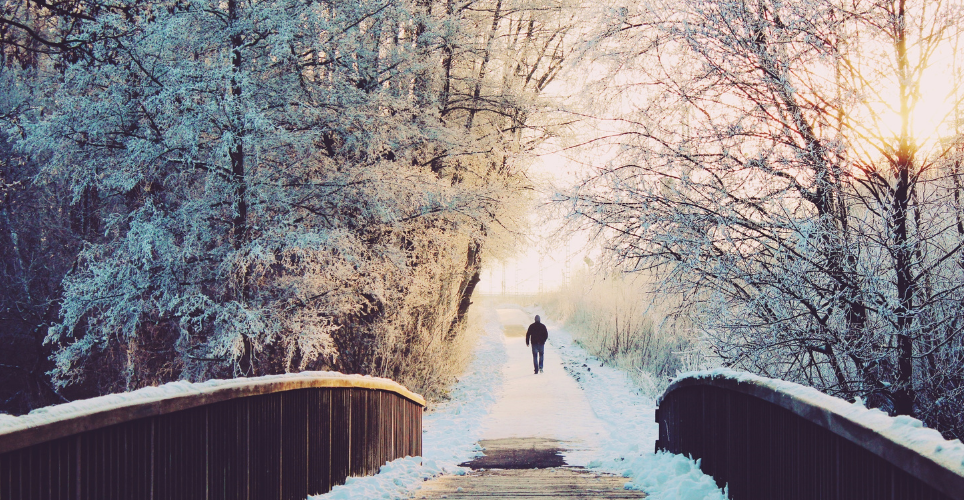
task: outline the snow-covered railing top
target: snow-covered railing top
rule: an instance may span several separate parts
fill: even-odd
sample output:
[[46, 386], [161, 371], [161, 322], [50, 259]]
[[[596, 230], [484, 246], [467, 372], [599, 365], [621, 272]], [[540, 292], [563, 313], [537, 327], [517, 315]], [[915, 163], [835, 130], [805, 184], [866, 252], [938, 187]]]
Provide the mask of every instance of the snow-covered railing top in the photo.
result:
[[683, 373], [673, 381], [660, 398], [660, 402], [676, 389], [700, 385], [718, 387], [746, 394], [775, 404], [861, 447], [954, 498], [964, 498], [964, 446], [959, 439], [947, 440], [936, 430], [924, 427], [921, 421], [908, 416], [892, 417], [877, 409], [870, 409], [795, 383], [728, 369], [709, 370]]
[[197, 383], [183, 381], [173, 382], [154, 387], [148, 387], [126, 393], [113, 394], [41, 408], [22, 416], [0, 415], [0, 454], [71, 435], [150, 416], [155, 416], [238, 398], [309, 388], [361, 388], [393, 392], [421, 406], [426, 406], [424, 398], [392, 380], [370, 376], [350, 375], [334, 372], [309, 371], [298, 373], [223, 380], [213, 380]]

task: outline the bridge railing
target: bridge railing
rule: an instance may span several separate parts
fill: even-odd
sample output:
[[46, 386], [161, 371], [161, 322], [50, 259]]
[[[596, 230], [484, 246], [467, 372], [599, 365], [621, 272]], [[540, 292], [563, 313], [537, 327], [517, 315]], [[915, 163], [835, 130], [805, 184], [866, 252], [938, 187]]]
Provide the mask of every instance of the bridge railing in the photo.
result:
[[964, 500], [964, 446], [957, 440], [945, 441], [936, 430], [922, 428], [919, 421], [908, 417], [890, 417], [878, 410], [871, 410], [793, 383], [765, 378], [728, 370], [691, 373], [676, 380], [661, 396], [656, 416], [660, 428], [656, 449], [686, 455], [699, 460], [701, 469], [715, 478], [720, 487], [728, 487], [730, 498], [736, 500], [807, 499], [874, 500], [889, 499]]
[[325, 372], [307, 372], [298, 374], [195, 383], [180, 382], [46, 408], [21, 417], [0, 418], [0, 500], [303, 500], [310, 494], [324, 493], [350, 476], [374, 474], [385, 461], [421, 454], [421, 418], [425, 400], [390, 380]]

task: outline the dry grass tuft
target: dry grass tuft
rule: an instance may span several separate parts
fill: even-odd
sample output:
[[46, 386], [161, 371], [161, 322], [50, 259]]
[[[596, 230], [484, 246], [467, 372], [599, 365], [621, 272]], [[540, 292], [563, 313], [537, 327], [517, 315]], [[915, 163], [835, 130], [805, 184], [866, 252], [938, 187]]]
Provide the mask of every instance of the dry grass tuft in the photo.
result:
[[576, 341], [594, 355], [608, 363], [626, 370], [645, 394], [651, 397], [657, 397], [679, 372], [704, 367], [709, 364], [696, 335], [685, 320], [674, 313], [675, 305], [665, 297], [653, 297], [651, 284], [642, 278], [622, 275], [611, 276], [601, 279], [582, 272], [576, 273], [568, 286], [542, 295], [539, 301], [547, 313], [564, 322]]

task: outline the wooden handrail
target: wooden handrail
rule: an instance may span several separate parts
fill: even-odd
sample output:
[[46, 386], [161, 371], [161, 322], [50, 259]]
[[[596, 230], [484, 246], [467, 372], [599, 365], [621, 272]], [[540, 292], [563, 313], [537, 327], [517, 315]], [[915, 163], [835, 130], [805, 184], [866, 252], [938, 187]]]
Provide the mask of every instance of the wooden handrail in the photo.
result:
[[[964, 466], [960, 441], [944, 441], [935, 430], [914, 428], [918, 423], [906, 417], [891, 417], [793, 383], [732, 371], [716, 371], [691, 373], [674, 381], [660, 398], [657, 419], [661, 427], [656, 449], [689, 455], [702, 460], [701, 467], [721, 485], [728, 484], [733, 499], [779, 498], [802, 498], [818, 490], [822, 498], [916, 498], [964, 500]], [[867, 491], [867, 495], [853, 496], [857, 490]]]
[[49, 407], [21, 417], [0, 417], [0, 500], [126, 500], [138, 498], [158, 500], [220, 499], [253, 500], [303, 500], [307, 495], [326, 492], [352, 475], [374, 474], [388, 460], [421, 454], [421, 417], [425, 399], [391, 380], [326, 372], [305, 372], [296, 374], [193, 383], [181, 382]]
[[293, 374], [219, 380], [193, 384], [185, 382], [170, 384], [165, 386], [188, 385], [181, 391], [164, 392], [163, 388], [147, 388], [123, 394], [115, 394], [44, 408], [21, 417], [8, 417], [0, 421], [0, 453], [14, 450], [75, 434], [151, 416], [156, 416], [233, 399], [305, 388], [357, 388], [383, 390], [395, 393], [423, 407], [427, 404], [423, 397], [388, 379], [357, 375], [348, 375], [332, 372], [302, 372]]

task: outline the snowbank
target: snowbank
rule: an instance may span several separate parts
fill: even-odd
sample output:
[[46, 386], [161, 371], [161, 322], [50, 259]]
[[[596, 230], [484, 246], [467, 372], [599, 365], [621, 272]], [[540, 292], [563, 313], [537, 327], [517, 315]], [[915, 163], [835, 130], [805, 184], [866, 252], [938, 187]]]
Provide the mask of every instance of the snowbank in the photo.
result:
[[900, 416], [892, 417], [877, 409], [868, 409], [860, 403], [850, 403], [842, 399], [825, 394], [813, 388], [791, 382], [763, 377], [745, 372], [722, 368], [683, 373], [673, 381], [668, 390], [672, 390], [675, 385], [690, 379], [725, 379], [754, 385], [776, 391], [804, 403], [841, 416], [855, 423], [911, 450], [949, 470], [964, 477], [964, 445], [957, 439], [947, 440], [936, 430], [923, 427], [923, 422], [908, 416]]
[[622, 475], [627, 478], [626, 488], [646, 491], [652, 500], [727, 500], [726, 492], [719, 489], [713, 478], [700, 471], [698, 463], [684, 456], [664, 452], [653, 453], [658, 435], [658, 425], [655, 421], [655, 401], [644, 395], [624, 371], [605, 365], [602, 360], [590, 355], [573, 341], [571, 334], [549, 321], [550, 343], [562, 359], [566, 370], [579, 384], [586, 394], [597, 417], [607, 425], [610, 438], [602, 441], [596, 450], [578, 450], [567, 454], [567, 463], [587, 462], [589, 469]]
[[443, 468], [433, 461], [427, 461], [423, 462], [421, 457], [406, 457], [387, 463], [381, 467], [378, 475], [362, 477], [348, 477], [344, 485], [335, 486], [329, 493], [323, 495], [309, 496], [309, 500], [389, 500], [402, 497], [404, 492], [414, 489], [423, 481], [443, 473]]
[[345, 485], [337, 486], [326, 494], [308, 497], [311, 500], [384, 500], [408, 498], [410, 491], [418, 488], [423, 481], [441, 474], [465, 474], [469, 469], [457, 466], [482, 454], [477, 444], [483, 428], [482, 422], [501, 393], [503, 382], [502, 367], [506, 359], [502, 330], [494, 310], [487, 308], [483, 316], [485, 323], [484, 333], [479, 340], [474, 355], [474, 359], [452, 392], [449, 400], [436, 405], [423, 416], [423, 456], [399, 459], [385, 464], [376, 476], [348, 478]]
[[485, 323], [484, 333], [477, 344], [473, 361], [452, 392], [450, 400], [439, 404], [425, 415], [423, 422], [423, 456], [426, 460], [435, 461], [450, 470], [458, 470], [457, 465], [482, 455], [477, 443], [484, 429], [483, 421], [502, 393], [504, 378], [502, 368], [506, 361], [507, 355], [501, 326], [493, 309], [487, 307], [483, 316]]

